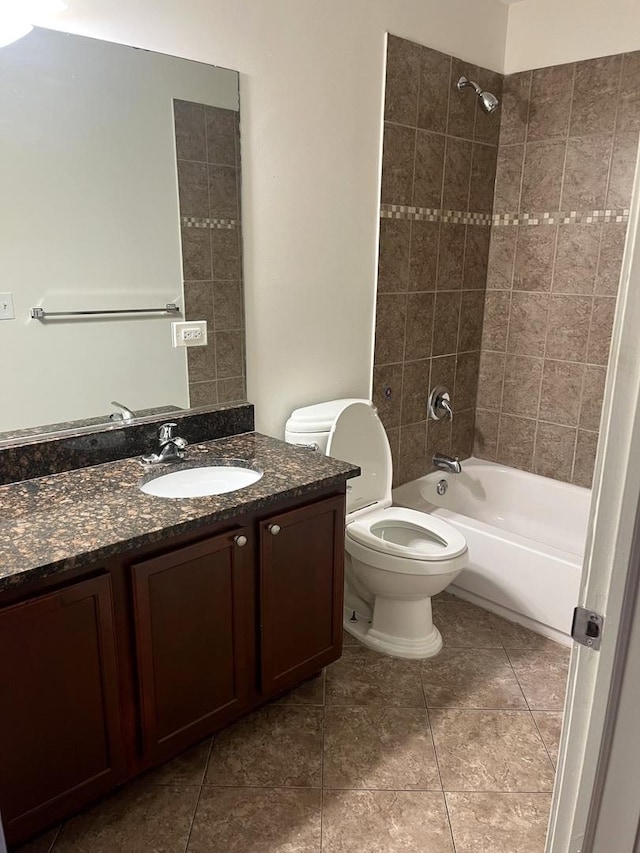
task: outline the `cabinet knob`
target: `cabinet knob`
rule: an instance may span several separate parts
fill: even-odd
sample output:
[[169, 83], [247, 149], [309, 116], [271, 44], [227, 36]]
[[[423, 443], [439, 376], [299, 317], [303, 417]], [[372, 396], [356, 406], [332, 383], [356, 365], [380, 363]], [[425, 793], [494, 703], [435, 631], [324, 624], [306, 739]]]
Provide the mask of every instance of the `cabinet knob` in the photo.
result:
[[274, 536], [279, 534], [281, 529], [279, 525], [277, 524], [270, 524], [268, 527], [269, 532]]
[[243, 535], [238, 535], [234, 537], [234, 539], [235, 544], [239, 547], [244, 547], [247, 543], [247, 537]]

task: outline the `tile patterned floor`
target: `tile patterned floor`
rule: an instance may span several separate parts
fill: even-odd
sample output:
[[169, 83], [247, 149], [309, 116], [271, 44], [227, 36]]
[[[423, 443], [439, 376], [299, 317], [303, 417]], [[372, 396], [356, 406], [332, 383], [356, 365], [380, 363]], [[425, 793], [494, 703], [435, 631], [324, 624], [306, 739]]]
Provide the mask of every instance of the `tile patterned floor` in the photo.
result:
[[401, 661], [371, 653], [346, 634], [343, 657], [320, 676], [150, 774], [21, 849], [21, 853], [543, 853], [558, 748], [569, 650], [446, 594], [434, 603], [434, 620], [443, 633], [445, 647], [439, 656], [427, 662]]

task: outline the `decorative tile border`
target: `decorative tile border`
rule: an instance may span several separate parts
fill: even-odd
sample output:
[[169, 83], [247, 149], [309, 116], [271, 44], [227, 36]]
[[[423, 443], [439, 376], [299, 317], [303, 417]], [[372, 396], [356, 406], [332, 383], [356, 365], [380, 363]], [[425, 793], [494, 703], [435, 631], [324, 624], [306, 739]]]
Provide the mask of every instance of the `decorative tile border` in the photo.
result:
[[599, 209], [586, 211], [519, 213], [495, 214], [492, 219], [492, 224], [496, 226], [523, 225], [531, 226], [589, 224], [598, 224], [604, 222], [627, 223], [629, 218], [630, 209]]
[[490, 214], [457, 211], [441, 209], [425, 208], [407, 205], [381, 204], [380, 218], [400, 219], [420, 221], [441, 222], [470, 225], [490, 225], [492, 218]]
[[181, 216], [181, 224], [187, 227], [217, 229], [223, 229], [232, 230], [236, 228], [236, 220], [230, 219], [215, 218], [186, 216]]
[[405, 205], [381, 204], [380, 218], [450, 223], [469, 225], [517, 226], [576, 225], [607, 223], [625, 223], [629, 221], [629, 208], [588, 210], [588, 211], [512, 213], [489, 214], [420, 207]]

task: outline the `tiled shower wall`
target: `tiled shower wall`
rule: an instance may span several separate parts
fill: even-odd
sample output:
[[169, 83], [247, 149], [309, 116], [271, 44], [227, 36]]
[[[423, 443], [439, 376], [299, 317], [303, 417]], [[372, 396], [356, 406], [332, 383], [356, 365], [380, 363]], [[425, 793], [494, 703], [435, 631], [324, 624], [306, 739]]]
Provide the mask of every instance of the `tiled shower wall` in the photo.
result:
[[640, 124], [640, 52], [519, 73], [505, 78], [476, 420], [475, 455], [587, 487], [591, 484], [609, 349], [633, 181]]
[[175, 99], [174, 108], [184, 281], [185, 318], [189, 320], [207, 320], [208, 346], [187, 349], [190, 403], [193, 407], [246, 400], [245, 380], [243, 287], [241, 257], [239, 112]]
[[[472, 449], [483, 312], [500, 119], [499, 114], [487, 115], [477, 108], [478, 100], [470, 90], [458, 94], [454, 84], [462, 74], [501, 97], [502, 76], [392, 35], [388, 44], [383, 155], [378, 288], [374, 369], [374, 401], [385, 426], [392, 449], [396, 484], [416, 478], [430, 469], [430, 458], [435, 451], [469, 456]], [[453, 424], [426, 420], [426, 405], [429, 389], [441, 383], [452, 391], [455, 414]]]

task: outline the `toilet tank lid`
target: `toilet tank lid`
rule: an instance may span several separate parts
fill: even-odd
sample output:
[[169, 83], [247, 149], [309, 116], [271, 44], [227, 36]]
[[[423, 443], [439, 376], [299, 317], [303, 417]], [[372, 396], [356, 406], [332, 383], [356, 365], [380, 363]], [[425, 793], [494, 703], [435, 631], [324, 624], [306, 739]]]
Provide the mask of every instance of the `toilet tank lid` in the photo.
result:
[[368, 400], [357, 398], [345, 398], [316, 404], [299, 408], [293, 411], [286, 423], [286, 431], [294, 433], [308, 433], [329, 432], [339, 414], [346, 408], [356, 402], [363, 402], [369, 404]]

